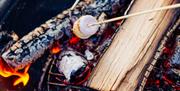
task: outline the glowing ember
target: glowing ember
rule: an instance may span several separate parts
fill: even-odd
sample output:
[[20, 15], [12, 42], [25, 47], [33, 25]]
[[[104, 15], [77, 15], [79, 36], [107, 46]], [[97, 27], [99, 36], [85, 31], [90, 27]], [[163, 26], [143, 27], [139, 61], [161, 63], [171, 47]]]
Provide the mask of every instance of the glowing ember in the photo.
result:
[[146, 91], [146, 90], [150, 91], [154, 90], [152, 91], [180, 91], [180, 76], [178, 71], [176, 70], [179, 70], [179, 62], [180, 60], [178, 59], [179, 57], [179, 47], [178, 43], [180, 43], [179, 41], [179, 37], [178, 37], [180, 34], [179, 29], [180, 29], [178, 26], [177, 29], [173, 31], [171, 35], [169, 37], [168, 35], [168, 40], [164, 40], [167, 42], [163, 45], [165, 47], [162, 49], [162, 53], [157, 59], [157, 63], [156, 63], [154, 68], [151, 72], [149, 77], [147, 78], [147, 82], [144, 89]]
[[29, 76], [28, 71], [30, 67], [30, 66], [29, 64], [26, 68], [25, 66], [24, 72], [19, 72], [14, 70], [7, 66], [8, 65], [4, 63], [1, 57], [0, 59], [0, 74], [1, 76], [6, 78], [12, 76], [18, 76], [18, 79], [15, 80], [13, 84], [13, 86], [15, 86], [21, 83], [23, 83], [24, 86], [27, 85], [27, 84], [29, 80]]
[[72, 37], [69, 42], [71, 43], [69, 44], [77, 44], [78, 41], [79, 43], [80, 38], [79, 38], [75, 36], [76, 37]]
[[56, 54], [60, 52], [61, 51], [60, 44], [57, 42], [56, 42], [51, 49], [51, 53]]

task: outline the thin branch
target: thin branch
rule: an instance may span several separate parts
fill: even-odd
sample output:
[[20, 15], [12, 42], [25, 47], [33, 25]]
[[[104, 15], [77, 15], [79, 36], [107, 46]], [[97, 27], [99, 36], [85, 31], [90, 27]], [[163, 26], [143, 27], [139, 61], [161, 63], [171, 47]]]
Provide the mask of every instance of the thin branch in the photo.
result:
[[65, 84], [61, 84], [52, 82], [48, 82], [48, 84], [52, 85], [61, 86], [67, 86]]
[[49, 74], [57, 76], [63, 76], [63, 74], [56, 73], [50, 72], [49, 73]]

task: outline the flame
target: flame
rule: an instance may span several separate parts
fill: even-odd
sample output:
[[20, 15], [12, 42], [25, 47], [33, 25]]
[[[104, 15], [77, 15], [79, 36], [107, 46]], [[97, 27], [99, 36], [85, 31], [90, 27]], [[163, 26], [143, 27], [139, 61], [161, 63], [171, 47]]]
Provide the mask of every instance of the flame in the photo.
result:
[[24, 70], [24, 72], [19, 72], [12, 69], [6, 64], [4, 63], [2, 58], [0, 58], [0, 74], [1, 76], [6, 78], [12, 76], [18, 76], [18, 78], [14, 81], [13, 86], [15, 86], [21, 83], [23, 83], [23, 86], [26, 86], [28, 82], [30, 77], [29, 76], [28, 71], [30, 67], [30, 65], [26, 66]]
[[16, 80], [15, 81], [13, 84], [13, 86], [15, 86], [22, 82], [24, 86], [26, 86], [28, 82], [30, 77], [29, 76], [28, 71], [30, 67], [30, 65], [28, 65], [27, 67], [26, 65], [24, 72], [22, 73], [18, 73], [17, 71], [16, 75], [20, 77]]

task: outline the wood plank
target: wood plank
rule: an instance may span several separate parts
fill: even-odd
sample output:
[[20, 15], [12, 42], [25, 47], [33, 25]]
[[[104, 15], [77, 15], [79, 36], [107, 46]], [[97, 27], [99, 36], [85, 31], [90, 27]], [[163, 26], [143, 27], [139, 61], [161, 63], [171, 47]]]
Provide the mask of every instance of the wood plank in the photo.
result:
[[[170, 10], [168, 11], [154, 12], [154, 13], [137, 16], [127, 19], [122, 26], [120, 31], [117, 34], [111, 45], [98, 64], [93, 73], [88, 83], [89, 87], [95, 88], [99, 90], [110, 90], [131, 91], [135, 89], [137, 85], [139, 78], [141, 74], [142, 70], [149, 61], [151, 58], [162, 36], [165, 32], [168, 27], [172, 22], [173, 17], [174, 18], [175, 14], [174, 10]], [[130, 12], [131, 13], [136, 12], [144, 10], [147, 10], [163, 6], [172, 4], [179, 0], [136, 0]]]

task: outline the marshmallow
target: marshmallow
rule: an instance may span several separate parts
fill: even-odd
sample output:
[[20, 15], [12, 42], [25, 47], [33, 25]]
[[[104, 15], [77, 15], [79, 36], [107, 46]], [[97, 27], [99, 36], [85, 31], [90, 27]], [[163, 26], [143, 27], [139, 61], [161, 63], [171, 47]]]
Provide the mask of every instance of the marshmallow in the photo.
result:
[[98, 30], [99, 26], [97, 25], [92, 26], [88, 26], [89, 24], [93, 24], [97, 23], [97, 22], [96, 18], [90, 15], [86, 15], [81, 17], [74, 23], [73, 29], [73, 33], [78, 37], [84, 39], [86, 39], [95, 34]]

